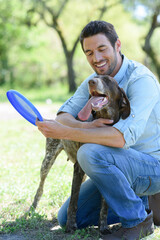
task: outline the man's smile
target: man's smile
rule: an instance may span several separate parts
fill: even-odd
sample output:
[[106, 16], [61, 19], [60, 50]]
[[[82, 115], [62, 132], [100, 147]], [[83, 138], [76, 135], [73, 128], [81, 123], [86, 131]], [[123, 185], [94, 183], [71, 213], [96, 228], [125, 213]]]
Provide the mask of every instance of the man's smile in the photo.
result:
[[105, 66], [107, 62], [105, 60], [104, 62], [98, 63], [97, 63], [94, 65], [98, 68], [104, 67]]

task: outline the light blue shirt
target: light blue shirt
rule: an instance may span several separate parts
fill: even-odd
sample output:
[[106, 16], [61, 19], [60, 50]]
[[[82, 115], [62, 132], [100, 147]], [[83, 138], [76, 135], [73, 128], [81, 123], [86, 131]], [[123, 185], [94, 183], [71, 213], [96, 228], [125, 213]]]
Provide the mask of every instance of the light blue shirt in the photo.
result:
[[[121, 120], [113, 126], [117, 129], [124, 135], [125, 143], [124, 148], [127, 149], [130, 147], [134, 149], [151, 155], [159, 160], [160, 160], [160, 87], [159, 83], [151, 71], [143, 65], [133, 60], [129, 60], [123, 55], [123, 62], [121, 67], [117, 74], [113, 77], [117, 82], [121, 88], [123, 88], [130, 102], [131, 108], [131, 113], [129, 117], [125, 120], [119, 119]], [[77, 117], [78, 113], [84, 106], [88, 100], [89, 96], [88, 87], [88, 81], [97, 74], [95, 72], [85, 80], [79, 87], [73, 96], [64, 103], [58, 112], [66, 112], [71, 114], [72, 116]]]

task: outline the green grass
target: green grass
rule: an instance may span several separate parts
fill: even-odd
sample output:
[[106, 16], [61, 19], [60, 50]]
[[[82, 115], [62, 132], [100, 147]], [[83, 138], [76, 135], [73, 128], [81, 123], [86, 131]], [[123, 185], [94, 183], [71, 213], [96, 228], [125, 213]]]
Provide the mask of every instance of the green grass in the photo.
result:
[[[32, 200], [38, 185], [40, 168], [44, 156], [45, 144], [45, 139], [39, 132], [36, 127], [32, 126], [22, 119], [23, 120], [15, 120], [1, 121], [1, 145], [0, 154], [1, 158], [0, 171], [0, 180], [1, 184], [0, 189], [0, 198], [1, 220], [2, 221], [6, 219], [11, 220], [21, 216], [28, 207]], [[46, 214], [46, 206], [47, 208], [47, 214], [49, 217], [49, 210], [54, 211], [54, 207], [57, 210], [65, 199], [69, 193], [72, 174], [72, 164], [67, 162], [65, 153], [62, 153], [57, 160], [53, 168], [52, 168], [46, 181], [44, 194], [38, 208], [39, 214]]]
[[[0, 237], [4, 234], [10, 234], [17, 237], [17, 240], [29, 239], [40, 240], [60, 240], [58, 239], [76, 240], [80, 239], [93, 240], [99, 239], [98, 232], [96, 228], [89, 228], [81, 230], [77, 230], [74, 234], [66, 234], [63, 229], [59, 228], [56, 218], [60, 207], [70, 194], [73, 167], [71, 162], [67, 162], [66, 154], [63, 152], [59, 155], [48, 176], [45, 183], [44, 192], [42, 197], [35, 212], [25, 219], [22, 216], [29, 208], [32, 202], [38, 186], [41, 163], [44, 157], [45, 151], [45, 138], [40, 133], [35, 126], [31, 125], [22, 118], [17, 118], [10, 119], [6, 117], [6, 119], [0, 119], [0, 192]], [[51, 111], [55, 113], [63, 101], [59, 101], [60, 97], [60, 89], [57, 88], [52, 90], [47, 88], [44, 93], [41, 89], [26, 92], [33, 102], [45, 104], [45, 100], [47, 96], [51, 97], [51, 91], [56, 92], [56, 97], [55, 103], [49, 106]], [[160, 229], [156, 227], [154, 235], [153, 235], [145, 239], [160, 239]], [[65, 101], [68, 97], [67, 90], [63, 89], [64, 95]], [[1, 89], [1, 93], [6, 93], [6, 89]], [[1, 96], [5, 102], [5, 96], [1, 94]]]
[[[74, 234], [66, 234], [63, 229], [59, 228], [56, 218], [59, 209], [64, 202], [70, 195], [73, 167], [72, 163], [67, 161], [67, 155], [63, 152], [59, 155], [54, 165], [50, 171], [46, 180], [43, 195], [36, 209], [37, 210], [25, 219], [23, 215], [29, 208], [32, 202], [38, 186], [40, 178], [40, 169], [45, 153], [45, 137], [38, 131], [36, 127], [32, 125], [17, 115], [17, 118], [8, 118], [8, 117], [0, 119], [0, 140], [1, 144], [0, 151], [0, 234], [10, 234], [17, 237], [17, 239], [23, 239], [22, 236], [26, 239], [42, 240], [61, 239], [94, 239], [98, 239], [97, 231], [93, 228], [75, 232]], [[36, 89], [25, 91], [22, 89], [15, 89], [22, 93], [31, 100], [34, 104], [38, 104], [43, 106], [49, 108], [52, 114], [56, 112], [61, 104], [71, 95], [67, 93], [67, 88], [58, 84], [57, 86], [49, 89]], [[4, 102], [8, 104], [8, 111], [10, 111], [10, 106], [5, 95], [8, 88], [0, 88], [0, 109]], [[46, 106], [46, 99], [52, 99], [52, 104]]]
[[[47, 88], [47, 87], [36, 88], [30, 89], [26, 89], [20, 88], [15, 86], [13, 89], [18, 91], [21, 93], [31, 101], [35, 103], [46, 103], [46, 100], [49, 99], [54, 103], [57, 104], [57, 103], [61, 103], [61, 104], [71, 96], [73, 94], [68, 92], [68, 86], [57, 82], [51, 86]], [[0, 103], [3, 102], [7, 101], [6, 92], [11, 89], [10, 88], [9, 86], [5, 86], [0, 88]]]
[[[66, 153], [62, 152], [57, 159], [48, 176], [45, 183], [44, 192], [36, 211], [32, 213], [32, 215], [26, 219], [22, 217], [23, 215], [28, 209], [32, 202], [39, 183], [39, 176], [41, 164], [44, 156], [45, 144], [45, 139], [36, 128], [22, 119], [20, 120], [6, 120], [0, 122], [1, 140], [0, 157], [1, 155], [0, 174], [0, 233], [10, 233], [14, 234], [20, 232], [27, 236], [29, 231], [30, 236], [34, 235], [34, 239], [56, 239], [55, 236], [58, 236], [63, 239], [61, 235], [66, 236], [63, 229], [51, 230], [53, 226], [57, 225], [56, 218], [58, 210], [64, 201], [69, 197], [70, 193], [73, 167], [71, 162], [67, 161]], [[84, 230], [82, 233], [78, 232], [70, 236], [73, 240], [75, 236], [84, 235]], [[56, 224], [52, 221], [53, 218]], [[75, 239], [82, 239], [78, 237]]]

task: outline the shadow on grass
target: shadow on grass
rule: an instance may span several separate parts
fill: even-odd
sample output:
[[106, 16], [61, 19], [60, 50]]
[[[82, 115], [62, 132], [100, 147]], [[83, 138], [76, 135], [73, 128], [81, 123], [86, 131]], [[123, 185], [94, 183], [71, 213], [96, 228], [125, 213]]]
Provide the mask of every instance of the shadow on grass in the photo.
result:
[[0, 227], [0, 240], [33, 240], [76, 240], [80, 239], [93, 240], [98, 240], [99, 238], [99, 233], [97, 229], [95, 228], [89, 228], [75, 231], [72, 235], [72, 233], [65, 233], [65, 230], [63, 229], [59, 226], [56, 218], [53, 218], [50, 222], [46, 217], [38, 214], [39, 213], [35, 213], [28, 217], [27, 218], [23, 217], [19, 218], [14, 221], [10, 222], [5, 221]]

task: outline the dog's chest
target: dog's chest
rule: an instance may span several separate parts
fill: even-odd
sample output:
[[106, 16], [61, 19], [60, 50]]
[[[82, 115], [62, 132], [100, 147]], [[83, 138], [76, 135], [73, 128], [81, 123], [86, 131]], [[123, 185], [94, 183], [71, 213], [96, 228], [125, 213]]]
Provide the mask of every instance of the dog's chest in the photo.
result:
[[82, 144], [82, 143], [72, 141], [68, 140], [61, 140], [63, 144], [64, 149], [66, 153], [67, 154], [69, 159], [74, 163], [77, 161], [77, 152], [80, 147]]

